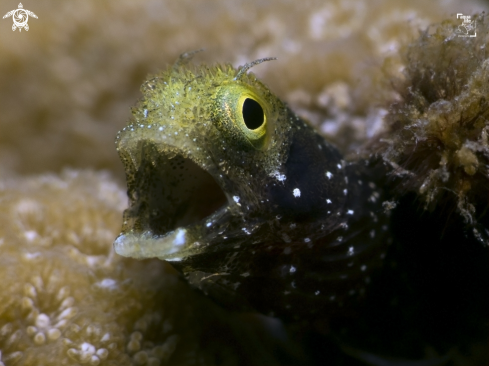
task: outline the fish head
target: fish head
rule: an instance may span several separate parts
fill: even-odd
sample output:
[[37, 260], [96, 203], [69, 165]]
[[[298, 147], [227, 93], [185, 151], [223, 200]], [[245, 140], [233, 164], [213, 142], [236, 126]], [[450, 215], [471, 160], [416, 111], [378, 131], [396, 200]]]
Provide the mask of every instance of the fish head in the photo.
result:
[[243, 241], [260, 242], [274, 221], [291, 222], [312, 221], [322, 217], [344, 202], [341, 160], [339, 154], [310, 127], [300, 119], [256, 77], [246, 70], [260, 61], [236, 69], [230, 65], [194, 66], [178, 63], [168, 70], [149, 78], [142, 86], [143, 97], [133, 109], [130, 123], [118, 133], [116, 141], [117, 149], [125, 168], [128, 188], [129, 206], [125, 211], [122, 232], [113, 244], [118, 254], [139, 258], [155, 257], [176, 261], [202, 251], [211, 246], [235, 245]]

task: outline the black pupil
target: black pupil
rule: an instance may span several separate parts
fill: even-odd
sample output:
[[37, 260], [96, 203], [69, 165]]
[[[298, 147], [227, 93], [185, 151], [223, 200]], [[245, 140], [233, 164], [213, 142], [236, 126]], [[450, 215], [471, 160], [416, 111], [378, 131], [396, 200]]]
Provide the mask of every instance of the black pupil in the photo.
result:
[[242, 113], [244, 121], [247, 127], [252, 130], [259, 128], [263, 124], [264, 120], [264, 113], [262, 108], [259, 103], [252, 99], [248, 98], [243, 103]]

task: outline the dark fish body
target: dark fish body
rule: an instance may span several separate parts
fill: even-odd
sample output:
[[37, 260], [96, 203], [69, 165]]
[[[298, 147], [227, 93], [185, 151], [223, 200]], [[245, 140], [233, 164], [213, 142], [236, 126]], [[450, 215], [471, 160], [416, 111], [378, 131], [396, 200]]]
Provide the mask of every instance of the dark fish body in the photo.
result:
[[113, 244], [119, 254], [139, 258], [156, 257], [167, 260], [183, 273], [190, 283], [224, 306], [239, 310], [255, 310], [289, 321], [308, 319], [327, 319], [346, 311], [364, 295], [372, 271], [381, 265], [388, 242], [388, 218], [382, 207], [384, 192], [374, 183], [375, 171], [367, 162], [349, 163], [309, 125], [300, 119], [251, 74], [245, 74], [252, 63], [239, 70], [226, 66], [188, 68], [178, 63], [174, 68], [151, 79], [143, 85], [144, 97], [133, 111], [133, 119], [118, 135], [116, 143], [126, 171], [130, 204], [125, 212], [122, 232]]

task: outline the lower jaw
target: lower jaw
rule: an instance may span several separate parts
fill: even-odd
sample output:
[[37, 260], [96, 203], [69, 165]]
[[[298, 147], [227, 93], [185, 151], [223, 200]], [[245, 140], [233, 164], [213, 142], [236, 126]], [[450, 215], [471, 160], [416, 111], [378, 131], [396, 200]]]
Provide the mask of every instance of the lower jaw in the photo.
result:
[[188, 256], [194, 253], [207, 244], [207, 238], [212, 238], [220, 231], [221, 223], [226, 222], [230, 219], [231, 211], [228, 206], [224, 206], [201, 221], [197, 223], [183, 227], [179, 227], [164, 234], [156, 235], [150, 230], [138, 233], [131, 230], [121, 233], [113, 243], [115, 252], [122, 256], [135, 258], [139, 259], [154, 258], [170, 261], [179, 261]]
[[114, 242], [114, 249], [116, 253], [122, 256], [135, 258], [139, 259], [154, 258], [177, 261], [185, 254], [184, 245], [191, 241], [188, 230], [184, 228], [179, 228], [164, 235], [159, 236], [155, 236], [150, 232], [145, 232], [140, 234], [130, 233], [132, 232], [120, 234]]

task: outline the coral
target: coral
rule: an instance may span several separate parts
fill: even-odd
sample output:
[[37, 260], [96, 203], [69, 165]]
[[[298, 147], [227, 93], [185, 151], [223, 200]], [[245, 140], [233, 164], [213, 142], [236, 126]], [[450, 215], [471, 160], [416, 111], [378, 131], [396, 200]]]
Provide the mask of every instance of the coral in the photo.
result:
[[[111, 253], [110, 246], [100, 245], [110, 239], [117, 212], [123, 205], [123, 193], [106, 175], [67, 171], [61, 177], [44, 176], [24, 181], [21, 185], [16, 182], [3, 182], [1, 191], [2, 207], [2, 256], [0, 268], [2, 279], [2, 305], [0, 310], [2, 362], [6, 365], [19, 364], [40, 364], [54, 358], [61, 364], [86, 363], [94, 365], [115, 360], [124, 364], [122, 356], [131, 331], [138, 329], [134, 317], [144, 304], [152, 301], [148, 294], [138, 293], [137, 288], [121, 276], [123, 263]], [[134, 351], [136, 347], [127, 347], [129, 351]]]
[[[39, 17], [29, 20], [29, 32], [11, 32], [11, 18], [0, 20], [0, 111], [0, 130], [9, 132], [0, 134], [0, 171], [30, 174], [61, 170], [65, 166], [113, 170], [122, 178], [122, 169], [112, 146], [114, 136], [125, 124], [130, 115], [129, 108], [139, 96], [139, 87], [147, 74], [154, 73], [172, 63], [183, 52], [205, 48], [196, 58], [199, 62], [231, 62], [236, 66], [264, 57], [277, 56], [278, 61], [262, 65], [257, 71], [258, 75], [282, 99], [291, 103], [293, 109], [319, 125], [326, 120], [324, 131], [331, 135], [342, 134], [336, 140], [349, 147], [353, 136], [355, 141], [369, 137], [371, 126], [378, 126], [381, 115], [371, 106], [382, 99], [382, 88], [378, 87], [380, 78], [379, 67], [386, 56], [393, 56], [393, 64], [399, 63], [397, 51], [402, 44], [416, 36], [418, 30], [453, 13], [484, 9], [477, 1], [361, 1], [332, 1], [310, 0], [303, 2], [269, 0], [252, 2], [240, 0], [227, 1], [207, 0], [196, 4], [195, 0], [134, 2], [130, 0], [101, 2], [90, 0], [75, 4], [48, 0], [25, 6]], [[4, 14], [17, 6], [4, 6]], [[362, 124], [368, 114], [368, 124]], [[332, 122], [340, 120], [339, 127]]]
[[[128, 261], [114, 254], [110, 244], [120, 223], [120, 214], [125, 202], [125, 194], [107, 174], [77, 171], [65, 171], [61, 176], [45, 175], [19, 182], [15, 180], [3, 181], [0, 190], [2, 213], [0, 217], [0, 279], [0, 337], [1, 363], [6, 366], [14, 365], [40, 365], [55, 362], [60, 365], [128, 365], [213, 364], [224, 358], [235, 364], [244, 347], [256, 348], [254, 355], [246, 356], [250, 363], [274, 363], [273, 357], [260, 345], [254, 344], [254, 330], [240, 321], [237, 315], [229, 314], [190, 288], [169, 265], [161, 261]], [[209, 342], [208, 335], [214, 334], [211, 339], [220, 339], [214, 328], [227, 335], [228, 342]], [[200, 347], [201, 341], [210, 343], [206, 348]], [[274, 340], [270, 338], [268, 346], [273, 347]]]
[[408, 45], [403, 54], [405, 63], [404, 78], [396, 81], [395, 87], [401, 100], [392, 105], [386, 119], [386, 132], [381, 137], [382, 141], [380, 149], [383, 159], [393, 168], [391, 174], [400, 179], [398, 188], [401, 192], [414, 191], [423, 199], [425, 208], [433, 209], [437, 205], [446, 205], [451, 210], [456, 210], [472, 228], [473, 233], [479, 240], [488, 244], [489, 229], [478, 223], [483, 219], [488, 205], [489, 175], [489, 104], [489, 87], [487, 81], [489, 74], [489, 61], [486, 57], [487, 37], [488, 23], [483, 14], [472, 18], [477, 24], [478, 37], [461, 37], [456, 30], [461, 21], [448, 20], [423, 32], [419, 39]]
[[[263, 64], [255, 72], [272, 90], [339, 144], [346, 152], [383, 129], [383, 98], [393, 94], [384, 84], [380, 67], [387, 56], [385, 68], [396, 72], [409, 62], [397, 53], [419, 30], [454, 13], [482, 10], [486, 4], [475, 1], [368, 1], [276, 1], [244, 1], [194, 0], [133, 2], [128, 0], [64, 2], [49, 0], [24, 5], [39, 17], [29, 22], [29, 32], [11, 32], [12, 19], [0, 20], [0, 276], [0, 362], [5, 365], [70, 364], [130, 365], [145, 364], [274, 364], [287, 362], [276, 359], [277, 341], [251, 327], [252, 321], [227, 312], [190, 290], [169, 265], [159, 261], [127, 261], [112, 254], [111, 244], [120, 229], [121, 213], [128, 203], [122, 187], [123, 170], [113, 146], [114, 137], [130, 117], [130, 107], [139, 96], [139, 87], [148, 73], [154, 73], [172, 63], [181, 52], [205, 48], [197, 57], [199, 62], [231, 62], [236, 66], [263, 57], [276, 56], [279, 60]], [[478, 177], [484, 169], [483, 152], [462, 144], [453, 150], [452, 161], [462, 178]], [[15, 3], [3, 6], [4, 13], [16, 7]], [[467, 141], [479, 144], [479, 139], [470, 135]], [[93, 172], [105, 168], [111, 175]], [[76, 170], [63, 171], [68, 165]]]

